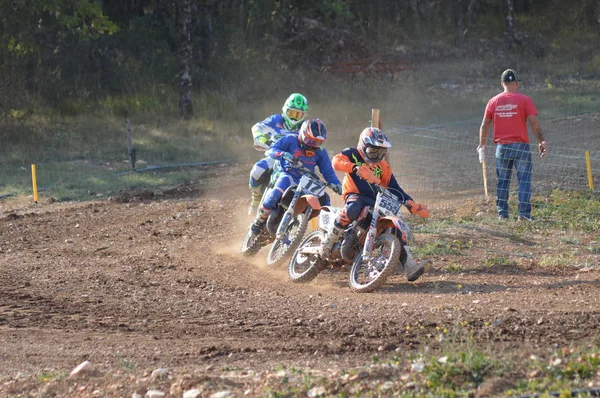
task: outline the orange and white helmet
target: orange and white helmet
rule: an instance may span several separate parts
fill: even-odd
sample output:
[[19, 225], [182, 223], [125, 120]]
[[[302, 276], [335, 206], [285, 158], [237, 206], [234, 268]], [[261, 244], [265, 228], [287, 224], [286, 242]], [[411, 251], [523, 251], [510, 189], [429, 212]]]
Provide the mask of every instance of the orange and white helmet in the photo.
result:
[[313, 156], [327, 139], [327, 130], [325, 124], [319, 119], [313, 118], [303, 122], [298, 135], [298, 139], [301, 147], [307, 156]]
[[387, 153], [388, 149], [392, 146], [387, 137], [381, 129], [372, 127], [368, 127], [363, 130], [360, 135], [357, 149], [365, 161], [372, 163], [381, 162]]

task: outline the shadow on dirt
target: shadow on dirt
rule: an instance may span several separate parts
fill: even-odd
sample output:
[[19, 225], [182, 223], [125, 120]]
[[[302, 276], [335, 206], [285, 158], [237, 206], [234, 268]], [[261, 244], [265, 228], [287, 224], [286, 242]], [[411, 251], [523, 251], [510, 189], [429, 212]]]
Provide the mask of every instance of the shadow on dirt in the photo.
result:
[[514, 234], [499, 231], [487, 228], [480, 227], [473, 225], [457, 225], [457, 228], [460, 228], [469, 230], [473, 230], [495, 237], [512, 241], [512, 242], [522, 244], [528, 246], [536, 246], [537, 244], [535, 241], [524, 239], [514, 235]]

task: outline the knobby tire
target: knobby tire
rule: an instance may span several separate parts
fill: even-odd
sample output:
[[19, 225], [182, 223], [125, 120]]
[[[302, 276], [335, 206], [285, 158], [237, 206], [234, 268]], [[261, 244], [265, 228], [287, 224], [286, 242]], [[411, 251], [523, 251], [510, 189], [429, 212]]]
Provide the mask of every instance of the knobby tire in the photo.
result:
[[359, 283], [357, 279], [358, 273], [363, 263], [362, 257], [359, 253], [354, 262], [350, 274], [350, 286], [353, 291], [363, 293], [371, 292], [382, 286], [386, 281], [395, 271], [399, 260], [402, 248], [401, 243], [396, 236], [388, 233], [384, 233], [376, 238], [374, 244], [374, 249], [379, 246], [377, 245], [386, 244], [391, 246], [391, 250], [383, 269], [376, 278], [364, 284]]

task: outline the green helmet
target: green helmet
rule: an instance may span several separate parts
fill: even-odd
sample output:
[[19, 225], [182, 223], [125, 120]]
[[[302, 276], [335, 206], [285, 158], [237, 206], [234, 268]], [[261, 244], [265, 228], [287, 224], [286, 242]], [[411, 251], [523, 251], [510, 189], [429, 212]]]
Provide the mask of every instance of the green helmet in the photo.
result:
[[299, 129], [304, 120], [306, 120], [308, 111], [308, 101], [304, 95], [297, 93], [293, 93], [286, 100], [282, 109], [282, 115], [284, 119], [284, 124], [287, 130], [294, 131]]

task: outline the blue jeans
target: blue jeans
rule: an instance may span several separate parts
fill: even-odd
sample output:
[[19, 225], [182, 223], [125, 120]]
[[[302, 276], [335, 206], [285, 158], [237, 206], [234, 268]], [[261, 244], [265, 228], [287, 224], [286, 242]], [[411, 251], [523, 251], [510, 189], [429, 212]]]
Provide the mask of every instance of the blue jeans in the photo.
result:
[[530, 200], [531, 196], [532, 158], [530, 150], [530, 145], [527, 143], [511, 143], [507, 144], [499, 144], [496, 149], [496, 172], [498, 180], [497, 183], [497, 207], [498, 215], [502, 217], [509, 217], [509, 208], [508, 203], [511, 174], [513, 166], [516, 170], [518, 182], [518, 198], [519, 202], [518, 211], [519, 216], [527, 217], [531, 217], [531, 204]]

